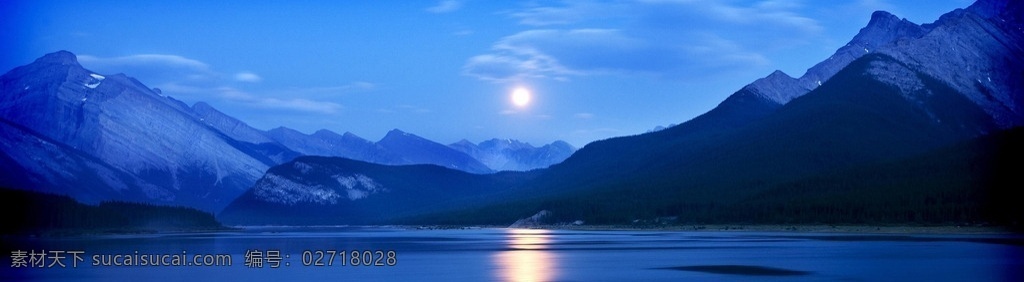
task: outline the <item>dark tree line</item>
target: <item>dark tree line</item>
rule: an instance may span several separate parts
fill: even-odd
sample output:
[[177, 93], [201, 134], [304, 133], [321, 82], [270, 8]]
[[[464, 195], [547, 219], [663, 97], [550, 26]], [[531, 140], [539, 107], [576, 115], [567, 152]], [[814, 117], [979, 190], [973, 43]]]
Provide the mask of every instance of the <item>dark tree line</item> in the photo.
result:
[[[542, 210], [553, 211], [553, 220], [563, 222], [583, 220], [590, 224], [646, 224], [654, 222], [672, 224], [874, 224], [949, 225], [999, 225], [1019, 228], [1024, 222], [1024, 205], [1019, 192], [1024, 186], [1024, 179], [1019, 168], [1024, 167], [1024, 129], [1013, 129], [912, 157], [878, 162], [831, 170], [805, 177], [779, 177], [763, 181], [753, 181], [740, 185], [728, 179], [757, 179], [744, 174], [757, 172], [735, 171], [691, 182], [670, 177], [633, 180], [626, 185], [619, 183], [596, 184], [588, 190], [555, 196], [541, 196], [417, 218], [421, 222], [438, 222], [448, 224], [507, 224]], [[723, 181], [713, 181], [718, 176]]]
[[28, 191], [0, 188], [0, 201], [11, 214], [4, 215], [6, 223], [0, 227], [0, 232], [7, 234], [61, 231], [93, 231], [100, 232], [178, 230], [207, 229], [224, 228], [211, 214], [190, 208], [162, 206], [138, 203], [118, 202], [103, 202], [96, 206], [83, 204], [67, 196], [52, 195]]

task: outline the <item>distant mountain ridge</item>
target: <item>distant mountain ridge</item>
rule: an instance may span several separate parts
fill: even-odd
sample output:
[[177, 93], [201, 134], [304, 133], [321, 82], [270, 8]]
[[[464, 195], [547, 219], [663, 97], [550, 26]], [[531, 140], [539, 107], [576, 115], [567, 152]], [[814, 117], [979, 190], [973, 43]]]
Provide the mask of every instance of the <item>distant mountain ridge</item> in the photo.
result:
[[497, 171], [526, 171], [536, 169], [545, 168], [563, 161], [570, 156], [577, 149], [564, 141], [558, 141], [538, 147], [516, 140], [495, 138], [475, 144], [467, 140], [462, 140], [447, 146], [466, 154], [478, 160], [491, 169]]
[[[574, 147], [563, 141], [558, 141], [539, 147], [511, 139], [492, 139], [476, 144], [464, 140], [446, 146], [419, 136], [396, 129], [390, 131], [380, 140], [376, 142], [369, 141], [349, 132], [340, 135], [328, 130], [321, 130], [309, 135], [284, 127], [280, 127], [265, 132], [269, 138], [305, 155], [334, 156], [380, 164], [391, 165], [433, 164], [473, 173], [488, 173], [498, 171], [523, 171], [547, 167], [551, 165], [565, 160], [575, 151]], [[501, 142], [512, 144], [512, 147], [502, 146]]]

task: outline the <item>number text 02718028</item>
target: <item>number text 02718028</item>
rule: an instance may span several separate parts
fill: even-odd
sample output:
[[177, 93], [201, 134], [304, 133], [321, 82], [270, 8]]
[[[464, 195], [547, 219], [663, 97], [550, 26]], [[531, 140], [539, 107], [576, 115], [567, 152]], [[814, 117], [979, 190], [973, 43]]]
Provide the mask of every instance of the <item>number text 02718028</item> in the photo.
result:
[[[393, 250], [306, 250], [301, 253], [301, 266], [393, 266], [397, 265], [397, 252]], [[278, 268], [282, 266], [289, 266], [292, 264], [287, 260], [292, 259], [290, 255], [282, 255], [280, 250], [267, 250], [263, 251], [256, 249], [251, 250], [247, 250], [245, 254], [245, 266], [252, 268], [263, 268], [265, 264], [271, 268]]]
[[397, 252], [390, 250], [386, 251], [382, 250], [365, 250], [361, 251], [357, 250], [348, 251], [340, 250], [307, 250], [302, 253], [302, 262], [304, 266], [331, 266], [335, 265], [348, 266], [395, 266], [397, 263]]

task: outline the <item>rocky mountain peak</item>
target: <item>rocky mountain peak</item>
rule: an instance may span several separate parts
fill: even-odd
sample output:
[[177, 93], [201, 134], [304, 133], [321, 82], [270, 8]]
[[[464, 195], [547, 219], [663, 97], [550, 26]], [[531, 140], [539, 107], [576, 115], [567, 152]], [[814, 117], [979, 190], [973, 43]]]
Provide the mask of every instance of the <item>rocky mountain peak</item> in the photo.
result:
[[384, 138], [385, 139], [398, 137], [410, 135], [410, 134], [403, 131], [399, 129], [396, 128], [389, 131]]
[[821, 85], [841, 69], [858, 58], [875, 50], [900, 40], [918, 38], [924, 35], [928, 29], [885, 11], [877, 11], [872, 14], [869, 22], [849, 43], [837, 50], [833, 56], [809, 69], [805, 74], [798, 79], [778, 70], [763, 78], [759, 79], [743, 88], [762, 98], [778, 104], [785, 104], [794, 99], [805, 94]]
[[[936, 22], [929, 24], [927, 33], [913, 40], [883, 47], [877, 51], [892, 57], [942, 82], [963, 95], [988, 113], [1000, 127], [1006, 128], [1024, 124], [1024, 83], [1021, 79], [1024, 62], [1024, 35], [1020, 31], [1024, 29], [1020, 14], [1024, 5], [1017, 1], [983, 0], [965, 9], [958, 9], [943, 15]], [[885, 82], [901, 87], [907, 87], [906, 82], [888, 78]]]
[[550, 144], [552, 146], [561, 149], [566, 149], [570, 151], [575, 151], [576, 149], [575, 147], [570, 144], [566, 142], [561, 140], [558, 140]]
[[784, 104], [797, 97], [809, 91], [809, 89], [801, 86], [798, 80], [779, 70], [776, 70], [768, 76], [757, 80], [744, 88], [763, 98], [773, 101], [779, 104]]
[[928, 31], [921, 26], [911, 22], [905, 19], [901, 19], [890, 13], [883, 11], [877, 11], [872, 14], [871, 21], [863, 28], [860, 31], [847, 46], [855, 45], [864, 48], [866, 53], [881, 46], [886, 45], [899, 39], [908, 38], [918, 38]]
[[531, 149], [535, 146], [517, 140], [507, 139], [502, 139], [494, 138], [480, 143], [478, 146], [482, 148], [491, 148], [499, 150], [509, 149], [513, 150], [527, 148]]
[[205, 102], [197, 102], [192, 106], [192, 110], [201, 115], [204, 113], [211, 111], [216, 111], [212, 106]]
[[353, 133], [349, 132], [344, 132], [342, 135], [343, 138], [350, 139], [357, 139], [366, 141], [363, 138]]
[[334, 132], [326, 129], [320, 129], [313, 133], [312, 136], [313, 136], [332, 139], [341, 137], [341, 136]]
[[462, 139], [450, 145], [453, 146], [463, 146], [469, 148], [473, 148], [477, 147], [476, 144], [466, 139]]
[[871, 18], [867, 26], [880, 25], [887, 25], [901, 21], [900, 18], [886, 11], [879, 10], [872, 13]]
[[868, 24], [858, 32], [851, 41], [836, 51], [832, 56], [810, 68], [799, 80], [799, 86], [807, 90], [795, 96], [801, 96], [821, 85], [850, 63], [864, 55], [901, 40], [909, 40], [919, 38], [931, 30], [931, 26], [922, 26], [896, 16], [886, 11], [877, 11], [872, 14]]
[[47, 54], [42, 57], [38, 58], [34, 63], [44, 64], [79, 65], [76, 55], [68, 51], [61, 50], [59, 51]]

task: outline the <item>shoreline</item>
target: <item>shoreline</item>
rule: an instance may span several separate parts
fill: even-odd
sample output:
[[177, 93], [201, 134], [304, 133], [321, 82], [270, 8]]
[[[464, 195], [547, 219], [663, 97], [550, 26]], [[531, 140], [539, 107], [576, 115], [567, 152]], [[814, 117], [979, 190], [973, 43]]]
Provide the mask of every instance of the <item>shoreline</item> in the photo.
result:
[[328, 228], [335, 227], [392, 228], [408, 230], [467, 230], [490, 229], [525, 229], [579, 231], [645, 231], [668, 232], [763, 232], [823, 234], [829, 233], [870, 234], [936, 235], [1024, 235], [1023, 231], [1001, 226], [958, 226], [868, 225], [788, 225], [768, 224], [764, 225], [754, 224], [711, 224], [707, 225], [651, 225], [647, 226], [627, 225], [537, 225], [514, 228], [500, 225], [369, 225], [319, 226], [226, 226], [218, 228], [169, 229], [66, 229], [4, 234], [0, 236], [47, 237], [68, 237], [114, 235], [198, 233], [213, 232], [225, 232], [264, 228]]
[[176, 234], [199, 233], [218, 232], [237, 231], [242, 229], [232, 227], [222, 226], [220, 227], [174, 228], [67, 228], [53, 229], [31, 230], [21, 230], [16, 232], [4, 233], [0, 234], [0, 237], [8, 236], [15, 237], [40, 238], [66, 238], [117, 235], [136, 235], [159, 234]]
[[880, 225], [876, 226], [870, 225], [757, 225], [727, 224], [713, 224], [711, 225], [700, 225], [682, 226], [678, 225], [656, 226], [599, 225], [541, 225], [531, 229], [593, 231], [673, 231], [696, 232], [781, 232], [804, 233], [864, 233], [887, 234], [969, 234], [973, 235], [986, 234], [1023, 234], [1008, 227], [994, 226], [902, 226], [897, 225], [887, 226]]

